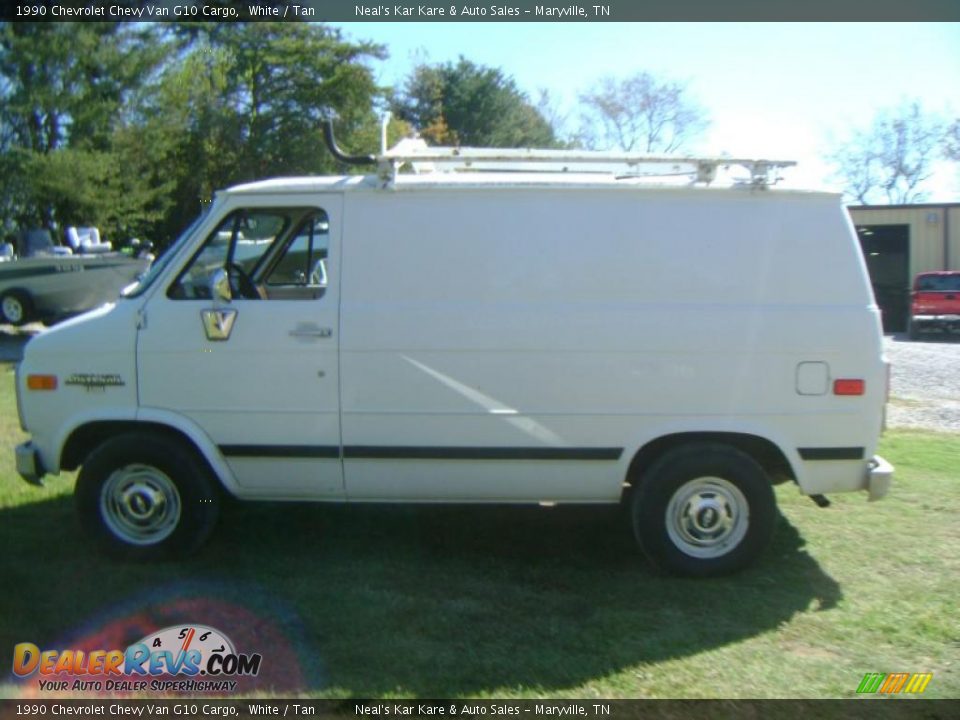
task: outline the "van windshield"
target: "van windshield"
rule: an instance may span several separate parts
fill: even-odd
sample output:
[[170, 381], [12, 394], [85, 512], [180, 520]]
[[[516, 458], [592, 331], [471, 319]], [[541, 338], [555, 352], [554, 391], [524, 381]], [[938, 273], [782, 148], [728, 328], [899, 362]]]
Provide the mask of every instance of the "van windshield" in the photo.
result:
[[158, 276], [162, 274], [171, 261], [175, 257], [182, 246], [189, 240], [193, 231], [205, 216], [205, 212], [196, 218], [161, 255], [152, 264], [148, 270], [133, 283], [122, 290], [121, 298], [135, 298], [141, 296], [154, 282]]

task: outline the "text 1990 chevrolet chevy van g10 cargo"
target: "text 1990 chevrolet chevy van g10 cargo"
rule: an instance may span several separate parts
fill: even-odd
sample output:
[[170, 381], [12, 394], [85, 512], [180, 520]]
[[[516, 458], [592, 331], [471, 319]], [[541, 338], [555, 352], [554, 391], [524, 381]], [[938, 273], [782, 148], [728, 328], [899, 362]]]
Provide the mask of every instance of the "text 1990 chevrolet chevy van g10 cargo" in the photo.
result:
[[[193, 550], [209, 535], [221, 492], [243, 499], [383, 502], [628, 503], [637, 542], [656, 565], [669, 571], [704, 576], [737, 570], [758, 556], [772, 532], [777, 512], [771, 483], [788, 477], [807, 496], [865, 489], [873, 500], [887, 493], [893, 469], [875, 454], [887, 390], [879, 317], [856, 238], [839, 195], [770, 189], [767, 163], [742, 161], [750, 177], [722, 188], [710, 183], [719, 163], [690, 161], [695, 177], [681, 185], [657, 184], [631, 174], [584, 172], [624, 158], [573, 153], [434, 150], [383, 155], [376, 175], [268, 180], [227, 189], [124, 299], [38, 335], [27, 346], [16, 380], [22, 423], [33, 439], [17, 448], [18, 469], [25, 479], [80, 468], [75, 495], [82, 522], [107, 551], [149, 559]], [[416, 173], [395, 172], [410, 158], [433, 164]], [[528, 172], [482, 171], [508, 159]]]

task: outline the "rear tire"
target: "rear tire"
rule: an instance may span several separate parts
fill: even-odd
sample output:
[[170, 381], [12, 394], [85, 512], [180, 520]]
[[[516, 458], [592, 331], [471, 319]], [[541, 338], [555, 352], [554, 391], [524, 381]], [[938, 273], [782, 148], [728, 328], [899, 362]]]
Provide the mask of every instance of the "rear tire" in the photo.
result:
[[145, 433], [136, 432], [115, 437], [105, 442], [93, 451], [84, 463], [78, 477], [75, 499], [81, 525], [102, 551], [114, 557], [137, 560], [157, 560], [184, 556], [198, 549], [206, 540], [214, 528], [219, 508], [219, 488], [205, 464], [192, 448], [177, 440]]
[[5, 322], [15, 326], [21, 326], [31, 321], [34, 314], [34, 306], [31, 297], [26, 291], [14, 289], [6, 292], [0, 297], [0, 314]]
[[777, 510], [771, 482], [757, 462], [740, 450], [720, 444], [705, 443], [679, 447], [669, 451], [644, 472], [633, 492], [631, 503], [631, 516], [635, 538], [644, 552], [654, 565], [668, 573], [697, 577], [725, 575], [742, 569], [757, 559], [769, 543], [777, 518]]

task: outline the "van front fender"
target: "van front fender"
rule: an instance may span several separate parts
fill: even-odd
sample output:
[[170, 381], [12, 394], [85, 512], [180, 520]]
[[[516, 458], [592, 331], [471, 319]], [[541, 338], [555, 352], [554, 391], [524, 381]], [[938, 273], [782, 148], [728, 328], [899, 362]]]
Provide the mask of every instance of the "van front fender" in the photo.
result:
[[168, 433], [179, 437], [194, 448], [206, 462], [224, 488], [236, 496], [238, 488], [234, 475], [213, 442], [197, 424], [185, 416], [165, 410], [146, 408], [141, 408], [135, 412], [121, 409], [112, 412], [108, 409], [100, 408], [95, 412], [81, 416], [59, 433], [52, 447], [60, 450], [56, 452], [41, 452], [41, 457], [48, 471], [55, 474], [62, 470], [73, 470], [82, 465], [88, 453], [108, 439], [124, 433], [147, 429]]
[[198, 424], [183, 415], [166, 410], [150, 408], [140, 408], [137, 414], [137, 421], [141, 423], [148, 423], [162, 425], [178, 432], [191, 442], [206, 461], [224, 488], [233, 495], [239, 495], [240, 491], [236, 478], [212, 439], [204, 432]]

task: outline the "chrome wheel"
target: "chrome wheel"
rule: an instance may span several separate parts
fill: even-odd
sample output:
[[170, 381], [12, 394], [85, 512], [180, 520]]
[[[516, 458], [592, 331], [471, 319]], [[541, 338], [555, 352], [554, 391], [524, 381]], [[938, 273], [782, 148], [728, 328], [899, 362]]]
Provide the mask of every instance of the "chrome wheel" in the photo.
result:
[[668, 536], [674, 545], [685, 554], [700, 559], [716, 558], [726, 554], [739, 544], [746, 535], [749, 523], [749, 505], [743, 493], [732, 483], [720, 477], [699, 477], [686, 482], [671, 497], [666, 510], [665, 523]]
[[180, 495], [174, 482], [164, 473], [155, 467], [147, 465], [128, 465], [113, 472], [104, 483], [100, 495], [100, 512], [104, 523], [114, 535], [128, 543], [141, 546], [159, 543], [169, 537], [180, 523], [181, 505]]

